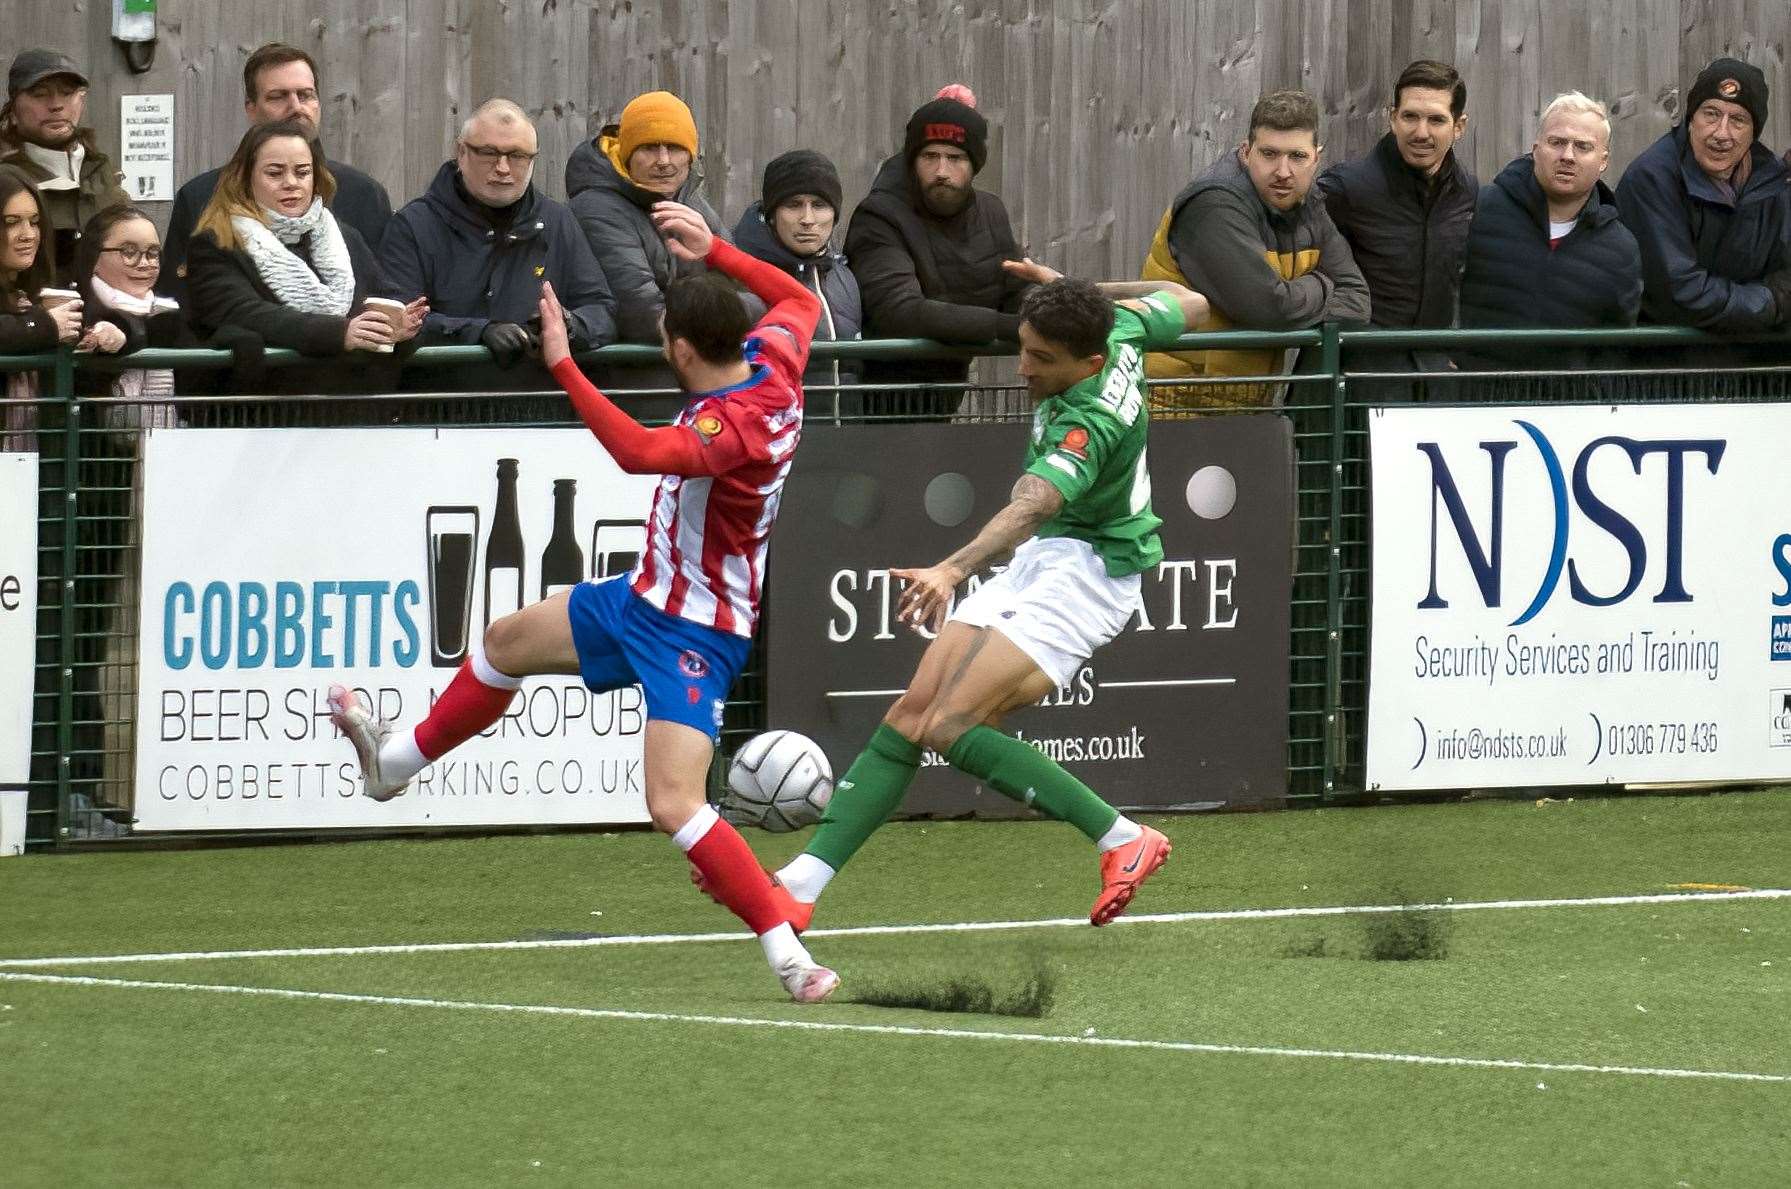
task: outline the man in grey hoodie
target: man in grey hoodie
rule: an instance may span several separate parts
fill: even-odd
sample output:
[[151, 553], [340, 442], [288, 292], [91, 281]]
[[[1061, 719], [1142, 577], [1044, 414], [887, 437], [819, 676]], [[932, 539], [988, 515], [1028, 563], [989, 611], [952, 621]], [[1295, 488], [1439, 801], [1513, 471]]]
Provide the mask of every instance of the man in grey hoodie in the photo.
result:
[[701, 267], [676, 260], [653, 225], [649, 212], [654, 203], [670, 199], [698, 211], [714, 234], [727, 238], [719, 215], [703, 196], [701, 175], [694, 167], [699, 141], [690, 108], [670, 92], [656, 91], [637, 96], [624, 108], [619, 122], [603, 128], [596, 139], [579, 145], [568, 160], [565, 176], [569, 205], [581, 224], [617, 302], [616, 321], [620, 340], [658, 344], [665, 289], [675, 277], [701, 271]]

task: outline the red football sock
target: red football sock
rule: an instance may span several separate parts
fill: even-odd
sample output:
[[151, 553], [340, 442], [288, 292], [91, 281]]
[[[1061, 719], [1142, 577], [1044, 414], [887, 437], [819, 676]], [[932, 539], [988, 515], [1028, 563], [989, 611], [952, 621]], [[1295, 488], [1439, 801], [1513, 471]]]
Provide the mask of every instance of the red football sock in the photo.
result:
[[413, 729], [416, 745], [426, 759], [433, 761], [496, 722], [508, 708], [522, 681], [499, 673], [485, 661], [482, 651], [478, 651], [461, 666], [447, 688], [436, 701], [425, 719]]
[[[708, 890], [757, 934], [763, 934], [787, 922], [773, 899], [771, 882], [748, 845], [732, 825], [720, 819], [712, 807], [706, 806], [673, 837], [704, 877]], [[700, 834], [694, 842], [689, 842], [687, 832]]]

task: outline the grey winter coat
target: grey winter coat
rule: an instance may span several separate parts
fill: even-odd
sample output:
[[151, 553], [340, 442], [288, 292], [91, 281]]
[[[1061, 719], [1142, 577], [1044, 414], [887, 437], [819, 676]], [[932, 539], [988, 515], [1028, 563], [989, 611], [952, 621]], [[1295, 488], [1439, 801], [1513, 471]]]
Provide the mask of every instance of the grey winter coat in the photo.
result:
[[[618, 127], [604, 127], [597, 140], [581, 143], [568, 160], [565, 177], [569, 205], [582, 227], [615, 297], [618, 336], [623, 341], [657, 343], [665, 289], [678, 275], [701, 270], [702, 266], [676, 261], [651, 223], [649, 208], [665, 196], [641, 188], [617, 171], [607, 153]], [[693, 164], [692, 173], [673, 199], [698, 211], [715, 234], [728, 238], [720, 217], [702, 194], [702, 177]]]

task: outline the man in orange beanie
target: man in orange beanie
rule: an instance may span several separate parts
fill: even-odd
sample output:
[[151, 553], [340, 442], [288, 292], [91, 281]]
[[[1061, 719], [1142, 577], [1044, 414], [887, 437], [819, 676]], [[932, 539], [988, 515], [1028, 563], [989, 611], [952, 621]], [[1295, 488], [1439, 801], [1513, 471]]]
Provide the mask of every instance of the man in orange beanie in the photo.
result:
[[[623, 341], [657, 343], [666, 287], [678, 276], [701, 270], [701, 265], [676, 260], [653, 225], [649, 213], [654, 203], [670, 199], [698, 211], [714, 234], [726, 238], [720, 216], [702, 195], [702, 177], [695, 164], [700, 141], [691, 111], [680, 98], [663, 90], [638, 95], [625, 106], [618, 122], [605, 126], [594, 140], [581, 144], [568, 159], [565, 178], [570, 207], [578, 217], [615, 297], [618, 334]], [[647, 385], [654, 382], [650, 377], [632, 377]]]

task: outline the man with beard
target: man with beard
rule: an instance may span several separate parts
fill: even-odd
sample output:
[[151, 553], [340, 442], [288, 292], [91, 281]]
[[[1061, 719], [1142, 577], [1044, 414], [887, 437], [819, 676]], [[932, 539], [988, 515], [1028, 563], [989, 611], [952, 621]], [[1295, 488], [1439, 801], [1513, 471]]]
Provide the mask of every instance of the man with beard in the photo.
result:
[[[1003, 262], [1022, 259], [1001, 199], [972, 185], [987, 156], [988, 124], [975, 109], [955, 98], [935, 98], [917, 109], [906, 124], [903, 152], [883, 162], [869, 193], [852, 214], [844, 249], [862, 292], [866, 338], [921, 338], [966, 345], [1018, 341], [1019, 308], [1031, 284], [1003, 270]], [[968, 363], [936, 361], [871, 362], [864, 369], [865, 382], [939, 385], [919, 395], [881, 394], [867, 400], [867, 412], [948, 415], [960, 404]]]
[[1688, 93], [1685, 119], [1630, 163], [1615, 193], [1618, 210], [1640, 246], [1644, 287], [1642, 308], [1647, 321], [1693, 326], [1717, 332], [1744, 333], [1771, 329], [1791, 321], [1791, 197], [1786, 166], [1757, 139], [1768, 114], [1768, 86], [1761, 69], [1732, 58], [1718, 58], [1701, 72]]
[[[320, 83], [315, 62], [307, 52], [287, 44], [271, 43], [254, 50], [244, 65], [245, 116], [251, 126], [294, 120], [306, 124], [315, 140], [321, 117]], [[210, 202], [222, 172], [222, 167], [201, 173], [184, 184], [177, 193], [163, 245], [162, 264], [155, 292], [184, 302], [187, 246], [200, 216]], [[387, 192], [376, 179], [346, 163], [326, 159], [324, 163], [337, 184], [330, 206], [333, 217], [357, 231], [376, 254], [393, 211]]]
[[93, 129], [81, 126], [89, 82], [68, 56], [45, 48], [22, 51], [11, 64], [8, 80], [8, 101], [0, 111], [0, 163], [33, 184], [41, 197], [56, 285], [72, 284], [76, 251], [82, 228], [97, 212], [129, 201], [119, 182], [122, 176], [98, 147]]
[[[1614, 195], [1600, 179], [1609, 162], [1610, 124], [1605, 106], [1576, 91], [1556, 97], [1544, 111], [1533, 151], [1513, 160], [1481, 194], [1470, 232], [1460, 300], [1460, 322], [1463, 327], [1595, 328], [1632, 326], [1636, 322], [1642, 291], [1640, 257], [1634, 236], [1618, 217]], [[1463, 370], [1486, 370], [1523, 363], [1534, 351], [1521, 347], [1455, 353]], [[1550, 349], [1549, 367], [1586, 366], [1592, 359], [1591, 352]]]

